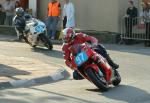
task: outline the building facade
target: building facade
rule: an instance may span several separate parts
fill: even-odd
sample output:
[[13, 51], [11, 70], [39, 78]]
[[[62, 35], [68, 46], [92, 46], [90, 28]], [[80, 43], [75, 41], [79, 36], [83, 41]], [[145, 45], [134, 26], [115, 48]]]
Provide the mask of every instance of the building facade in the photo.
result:
[[[121, 18], [125, 15], [127, 7], [128, 7], [128, 0], [71, 0], [74, 4], [76, 12], [75, 16], [76, 20], [76, 27], [81, 29], [90, 30], [105, 31], [116, 32], [120, 32], [121, 22]], [[47, 15], [47, 8], [48, 2], [51, 0], [29, 0], [29, 8], [32, 8], [34, 12], [33, 12], [35, 16], [36, 16], [40, 19], [45, 20]], [[135, 2], [136, 7], [139, 7], [141, 0], [134, 0]], [[61, 2], [63, 8], [63, 0], [57, 0]], [[4, 0], [0, 0], [2, 1]]]
[[[73, 2], [75, 6], [76, 14], [75, 13], [76, 19], [76, 27], [81, 29], [90, 30], [106, 31], [115, 32], [120, 32], [121, 20], [121, 19], [125, 14], [126, 10], [128, 6], [128, 0], [71, 0], [71, 2]], [[38, 0], [39, 4], [40, 4], [38, 7], [38, 16], [40, 19], [44, 19], [45, 16], [46, 18], [47, 5], [50, 0]], [[140, 0], [135, 0], [135, 5], [138, 6]], [[63, 0], [57, 0], [60, 1], [63, 5]]]

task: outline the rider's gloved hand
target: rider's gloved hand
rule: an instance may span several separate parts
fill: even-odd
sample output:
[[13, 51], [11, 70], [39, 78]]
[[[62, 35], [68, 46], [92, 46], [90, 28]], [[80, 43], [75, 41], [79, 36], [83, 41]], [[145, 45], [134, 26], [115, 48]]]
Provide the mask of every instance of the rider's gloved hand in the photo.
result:
[[96, 43], [92, 43], [86, 42], [87, 45], [92, 49], [97, 47], [97, 44]]
[[96, 48], [97, 47], [97, 43], [92, 43], [91, 46], [92, 48]]

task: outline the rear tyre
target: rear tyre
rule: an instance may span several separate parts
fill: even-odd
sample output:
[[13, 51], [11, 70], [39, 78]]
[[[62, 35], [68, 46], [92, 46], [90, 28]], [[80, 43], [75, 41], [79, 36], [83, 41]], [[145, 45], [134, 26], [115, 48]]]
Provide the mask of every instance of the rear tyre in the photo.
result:
[[113, 81], [112, 80], [112, 84], [115, 86], [118, 86], [119, 85], [121, 81], [121, 77], [118, 71], [116, 70], [115, 69], [115, 74], [113, 75], [117, 78]]
[[20, 35], [19, 38], [20, 41], [24, 40], [25, 43], [29, 44], [29, 42], [27, 38], [28, 37], [23, 36], [25, 35]]
[[44, 45], [50, 50], [54, 49], [53, 48], [53, 46], [50, 40], [43, 34], [41, 34], [40, 37], [42, 41], [43, 43], [44, 41]]
[[89, 68], [86, 70], [87, 77], [88, 76], [91, 80], [99, 89], [103, 91], [107, 91], [109, 88], [108, 84], [105, 79], [105, 78], [99, 75], [100, 74], [95, 71], [93, 70], [95, 69]]

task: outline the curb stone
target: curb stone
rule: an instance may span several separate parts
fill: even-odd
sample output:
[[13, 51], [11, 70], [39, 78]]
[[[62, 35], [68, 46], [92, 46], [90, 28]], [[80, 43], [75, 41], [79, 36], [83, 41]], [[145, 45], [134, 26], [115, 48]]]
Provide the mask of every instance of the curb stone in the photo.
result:
[[[51, 75], [49, 75], [37, 78], [29, 79], [24, 79], [11, 81], [3, 82], [0, 83], [0, 90], [12, 88], [27, 87], [37, 85], [50, 83], [54, 83], [62, 80], [68, 79], [70, 75], [65, 69], [64, 71], [64, 67], [58, 64], [52, 63], [53, 64], [60, 66], [62, 69], [59, 71]], [[2, 36], [1, 40], [3, 37], [3, 35], [0, 36]], [[5, 34], [4, 37], [6, 37]]]
[[0, 84], [0, 88], [1, 90], [5, 89], [16, 88], [27, 87], [43, 84], [54, 83], [59, 81], [68, 79], [70, 76], [69, 72], [68, 71], [64, 69], [61, 69], [55, 73], [48, 76], [45, 76], [37, 78], [30, 79], [18, 80], [11, 81], [5, 82], [1, 82]]

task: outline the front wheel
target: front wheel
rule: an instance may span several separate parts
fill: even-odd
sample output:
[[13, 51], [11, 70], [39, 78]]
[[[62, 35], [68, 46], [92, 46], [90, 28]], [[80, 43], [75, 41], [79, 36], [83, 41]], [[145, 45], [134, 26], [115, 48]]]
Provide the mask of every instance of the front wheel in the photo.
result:
[[54, 49], [53, 48], [53, 46], [50, 40], [43, 34], [41, 34], [40, 37], [42, 41], [43, 43], [44, 41], [44, 45], [50, 50]]
[[103, 91], [107, 91], [109, 88], [108, 84], [105, 79], [104, 77], [100, 76], [101, 75], [94, 70], [95, 69], [90, 68], [89, 67], [86, 71], [87, 76], [91, 79], [91, 83], [92, 81], [99, 89]]

